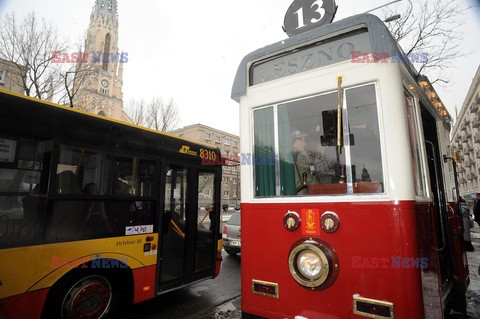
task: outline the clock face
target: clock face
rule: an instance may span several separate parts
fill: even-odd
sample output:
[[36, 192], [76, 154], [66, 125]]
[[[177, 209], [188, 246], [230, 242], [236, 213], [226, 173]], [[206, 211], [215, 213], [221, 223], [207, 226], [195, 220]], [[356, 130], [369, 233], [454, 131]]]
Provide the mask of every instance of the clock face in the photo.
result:
[[101, 85], [105, 88], [107, 87], [109, 83], [107, 79], [106, 81], [105, 79], [101, 81]]

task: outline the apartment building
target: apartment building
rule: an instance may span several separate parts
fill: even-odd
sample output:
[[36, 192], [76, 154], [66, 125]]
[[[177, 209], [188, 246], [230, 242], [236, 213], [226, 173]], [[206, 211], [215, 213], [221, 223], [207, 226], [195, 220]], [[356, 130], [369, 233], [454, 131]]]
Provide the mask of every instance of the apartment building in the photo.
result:
[[452, 131], [451, 140], [452, 149], [460, 154], [460, 161], [457, 165], [460, 194], [468, 199], [473, 199], [480, 190], [480, 114], [479, 110], [480, 106], [480, 65], [477, 70], [461, 109], [457, 117], [455, 125]]

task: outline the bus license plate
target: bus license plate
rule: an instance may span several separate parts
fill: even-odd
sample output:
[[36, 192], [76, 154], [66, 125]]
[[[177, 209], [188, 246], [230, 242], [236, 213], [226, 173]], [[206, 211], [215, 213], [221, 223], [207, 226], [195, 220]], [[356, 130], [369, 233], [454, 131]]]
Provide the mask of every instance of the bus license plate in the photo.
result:
[[239, 241], [232, 241], [230, 242], [231, 246], [241, 246], [241, 242]]

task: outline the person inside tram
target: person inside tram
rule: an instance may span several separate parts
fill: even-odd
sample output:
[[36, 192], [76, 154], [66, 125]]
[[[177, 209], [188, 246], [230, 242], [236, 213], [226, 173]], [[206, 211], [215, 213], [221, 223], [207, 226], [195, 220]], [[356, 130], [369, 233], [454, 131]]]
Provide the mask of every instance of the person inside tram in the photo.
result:
[[308, 153], [305, 151], [307, 134], [300, 131], [295, 131], [292, 133], [293, 143], [293, 155], [295, 170], [295, 182], [296, 190], [298, 195], [306, 195], [308, 192], [308, 186], [316, 183], [316, 179], [314, 173], [313, 165], [311, 165]]

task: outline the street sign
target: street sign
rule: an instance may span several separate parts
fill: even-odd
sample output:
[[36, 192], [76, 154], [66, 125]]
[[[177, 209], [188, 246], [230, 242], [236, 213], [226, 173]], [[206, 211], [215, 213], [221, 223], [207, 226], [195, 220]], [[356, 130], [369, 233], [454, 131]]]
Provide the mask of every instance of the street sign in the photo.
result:
[[284, 21], [284, 30], [290, 37], [332, 22], [336, 12], [337, 7], [334, 0], [295, 0], [290, 6], [286, 13]]

